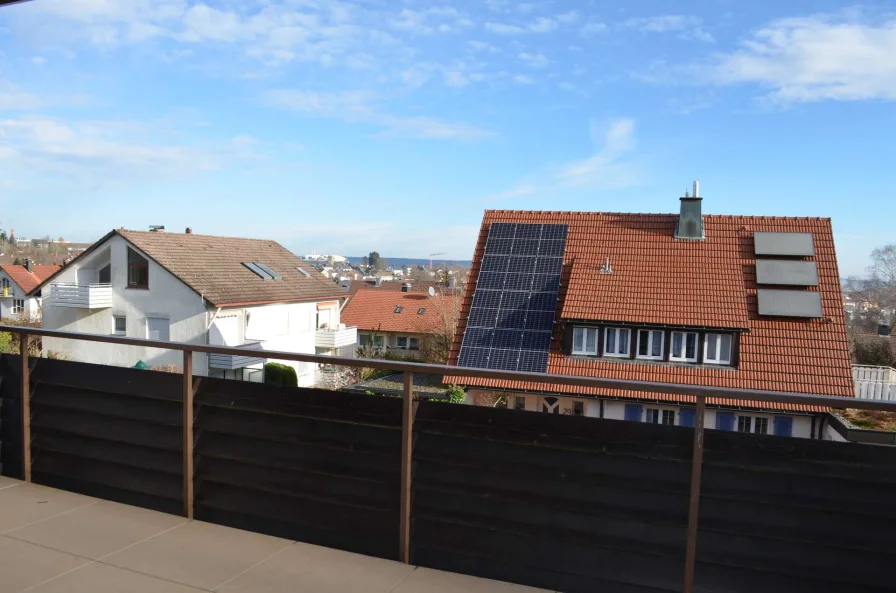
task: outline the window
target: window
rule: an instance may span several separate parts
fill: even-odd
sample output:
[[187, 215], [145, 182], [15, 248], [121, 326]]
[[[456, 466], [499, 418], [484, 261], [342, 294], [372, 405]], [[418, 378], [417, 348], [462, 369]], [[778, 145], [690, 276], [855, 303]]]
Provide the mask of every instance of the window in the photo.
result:
[[102, 284], [111, 284], [111, 264], [107, 264], [107, 265], [99, 269], [98, 274], [98, 282]]
[[646, 423], [659, 424], [659, 410], [655, 409], [647, 409], [645, 413], [645, 417], [644, 422]]
[[580, 416], [585, 416], [584, 402], [582, 401], [573, 401], [573, 415]]
[[732, 340], [732, 336], [728, 334], [707, 334], [705, 339], [704, 362], [710, 364], [730, 364]]
[[396, 339], [396, 344], [398, 348], [408, 349], [408, 338], [404, 336], [398, 336]]
[[280, 280], [281, 276], [262, 263], [258, 262], [241, 262], [244, 267], [245, 267], [264, 280]]
[[690, 332], [677, 332], [671, 332], [671, 346], [669, 358], [671, 361], [692, 362], [696, 362], [697, 358], [697, 350], [698, 334]]
[[597, 355], [597, 328], [592, 328], [576, 327], [573, 331], [573, 341], [572, 354]]
[[738, 416], [738, 420], [737, 429], [738, 432], [749, 433], [751, 432], [752, 418], [748, 416]]
[[422, 315], [425, 314], [426, 310], [427, 309], [422, 307], [420, 308], [419, 308], [417, 313], [418, 315]]
[[370, 336], [366, 334], [360, 334], [359, 337], [359, 345], [362, 347], [367, 346], [370, 340]]
[[0, 282], [0, 286], [4, 289], [6, 289], [10, 288], [10, 283], [8, 279], [7, 278], [3, 278]]
[[11, 312], [13, 314], [21, 314], [24, 310], [24, 299], [13, 299], [13, 304]]
[[302, 268], [297, 268], [297, 270], [302, 276], [306, 277], [310, 277], [310, 273]]
[[663, 350], [664, 332], [661, 330], [638, 330], [638, 341], [637, 358], [642, 359], [662, 360], [663, 356]]
[[607, 328], [605, 332], [604, 355], [616, 357], [628, 357], [630, 349], [630, 330], [623, 328]]
[[514, 396], [513, 401], [513, 405], [514, 409], [519, 410], [526, 410], [526, 400], [525, 396]]
[[396, 313], [397, 314], [402, 312], [403, 311], [403, 307], [401, 305], [397, 305], [395, 308], [394, 313]]
[[759, 434], [768, 434], [768, 418], [762, 417], [738, 416], [737, 423], [737, 431], [739, 432]]
[[126, 316], [113, 316], [113, 334], [116, 335], [125, 336], [127, 333]]
[[147, 334], [146, 337], [151, 340], [169, 341], [169, 319], [163, 318], [156, 318], [148, 317], [146, 321]]
[[383, 348], [384, 344], [384, 336], [380, 335], [373, 335], [375, 336], [371, 336], [372, 343], [375, 348]]
[[755, 425], [754, 432], [757, 434], [768, 434], [768, 418], [757, 417], [755, 420]]
[[671, 410], [662, 410], [662, 425], [675, 425], [675, 411]]
[[127, 288], [148, 289], [148, 273], [149, 267], [148, 260], [129, 247], [128, 249], [128, 271]]
[[409, 349], [412, 350], [419, 350], [419, 339], [415, 337], [410, 337], [409, 340]]

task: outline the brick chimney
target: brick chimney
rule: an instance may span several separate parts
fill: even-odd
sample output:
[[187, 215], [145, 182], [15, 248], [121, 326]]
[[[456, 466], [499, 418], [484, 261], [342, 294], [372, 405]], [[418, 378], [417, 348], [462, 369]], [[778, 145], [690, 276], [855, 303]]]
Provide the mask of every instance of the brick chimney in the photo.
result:
[[26, 258], [24, 261], [24, 266], [27, 272], [32, 272], [33, 264], [32, 266], [33, 263], [31, 258]]
[[699, 182], [695, 180], [693, 188], [693, 196], [689, 196], [687, 190], [684, 197], [680, 198], [680, 214], [676, 222], [674, 235], [676, 239], [701, 241], [705, 239], [702, 212], [702, 199], [699, 195]]
[[193, 234], [193, 230], [191, 227], [187, 227], [185, 230], [185, 234]]

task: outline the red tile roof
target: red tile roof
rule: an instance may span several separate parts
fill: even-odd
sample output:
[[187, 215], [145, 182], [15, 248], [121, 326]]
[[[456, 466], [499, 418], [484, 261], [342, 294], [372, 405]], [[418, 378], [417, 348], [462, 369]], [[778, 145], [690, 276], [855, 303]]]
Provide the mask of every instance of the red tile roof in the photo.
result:
[[[562, 323], [556, 324], [549, 358], [548, 373], [848, 397], [854, 396], [848, 340], [830, 219], [734, 216], [704, 216], [705, 241], [682, 241], [673, 239], [676, 214], [622, 214], [567, 212], [487, 211], [482, 223], [449, 364], [456, 364], [490, 223], [496, 222], [559, 223], [569, 225], [558, 319], [587, 320], [743, 329], [737, 369], [565, 357], [562, 350]], [[819, 277], [821, 294], [824, 318], [803, 320], [758, 317], [752, 233], [759, 231], [813, 233]], [[622, 390], [592, 389], [469, 378], [462, 379], [463, 384], [500, 389], [654, 399], [685, 402], [694, 399], [666, 394], [647, 394]], [[821, 412], [823, 408], [716, 399], [709, 404]], [[614, 273], [597, 273], [608, 256]]]
[[28, 272], [24, 265], [10, 265], [1, 265], [0, 267], [24, 292], [29, 293], [33, 290], [44, 280], [49, 277], [61, 268], [61, 266], [55, 265], [32, 265], [32, 272]]
[[[433, 298], [424, 293], [383, 291], [372, 289], [363, 289], [356, 292], [342, 311], [340, 318], [341, 322], [361, 330], [374, 331], [414, 333], [436, 333], [453, 325], [453, 316], [460, 304], [460, 297], [448, 294], [437, 294]], [[402, 313], [395, 313], [397, 305], [402, 307]], [[426, 309], [422, 315], [417, 313], [421, 308]]]
[[377, 287], [374, 280], [352, 280], [348, 289], [349, 294], [353, 294], [359, 290], [364, 289], [377, 289], [383, 291], [401, 292], [403, 285], [408, 282], [411, 284], [410, 292], [428, 293], [428, 288], [432, 287], [437, 291], [444, 287], [440, 282], [434, 281], [424, 281], [402, 280], [382, 281], [380, 286]]

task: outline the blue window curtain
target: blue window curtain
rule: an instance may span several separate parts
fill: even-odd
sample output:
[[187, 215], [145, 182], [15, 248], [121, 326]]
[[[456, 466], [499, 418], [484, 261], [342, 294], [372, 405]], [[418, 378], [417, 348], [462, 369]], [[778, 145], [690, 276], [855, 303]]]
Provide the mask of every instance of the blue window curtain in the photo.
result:
[[696, 410], [691, 408], [681, 408], [680, 413], [680, 425], [683, 426], [694, 427], [695, 425]]
[[793, 421], [792, 417], [776, 416], [774, 419], [774, 435], [788, 437], [792, 436], [792, 427]]

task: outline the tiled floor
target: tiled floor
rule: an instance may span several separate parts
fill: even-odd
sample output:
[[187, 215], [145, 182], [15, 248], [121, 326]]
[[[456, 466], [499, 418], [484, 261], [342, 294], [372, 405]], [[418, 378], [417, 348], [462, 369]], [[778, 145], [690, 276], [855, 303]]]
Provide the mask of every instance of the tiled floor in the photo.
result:
[[432, 570], [248, 532], [92, 498], [0, 477], [0, 593], [119, 593], [185, 593], [211, 591], [226, 593], [459, 593], [537, 593], [541, 590], [468, 576]]

